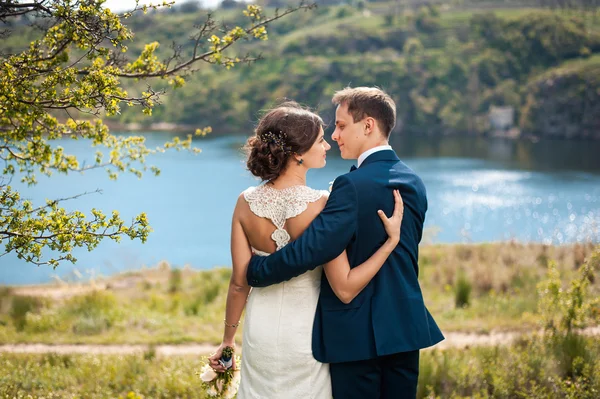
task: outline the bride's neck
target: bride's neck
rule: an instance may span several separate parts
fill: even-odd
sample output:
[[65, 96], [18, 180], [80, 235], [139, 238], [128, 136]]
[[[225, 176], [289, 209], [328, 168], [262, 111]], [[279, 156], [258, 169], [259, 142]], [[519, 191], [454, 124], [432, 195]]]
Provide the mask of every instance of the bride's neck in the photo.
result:
[[294, 186], [301, 185], [306, 185], [306, 176], [307, 168], [300, 168], [288, 167], [280, 176], [270, 182], [273, 187], [279, 189], [283, 189]]

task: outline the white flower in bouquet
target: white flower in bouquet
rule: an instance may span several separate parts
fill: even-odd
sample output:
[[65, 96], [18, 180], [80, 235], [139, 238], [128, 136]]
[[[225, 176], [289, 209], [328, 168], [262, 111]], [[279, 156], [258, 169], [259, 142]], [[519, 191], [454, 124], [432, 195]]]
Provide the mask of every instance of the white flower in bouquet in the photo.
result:
[[238, 370], [234, 370], [233, 373], [232, 379], [230, 383], [230, 385], [223, 394], [223, 398], [226, 399], [233, 399], [237, 393], [239, 387], [241, 376], [240, 371]]
[[207, 395], [211, 397], [214, 397], [218, 396], [218, 392], [217, 392], [216, 388], [211, 386], [211, 387], [207, 389]]
[[207, 364], [208, 365], [205, 365], [201, 372], [201, 373], [200, 377], [203, 382], [209, 382], [213, 380], [217, 377], [217, 373]]
[[222, 392], [223, 390], [223, 383], [224, 383], [223, 379], [217, 379], [215, 383], [216, 390], [219, 392]]

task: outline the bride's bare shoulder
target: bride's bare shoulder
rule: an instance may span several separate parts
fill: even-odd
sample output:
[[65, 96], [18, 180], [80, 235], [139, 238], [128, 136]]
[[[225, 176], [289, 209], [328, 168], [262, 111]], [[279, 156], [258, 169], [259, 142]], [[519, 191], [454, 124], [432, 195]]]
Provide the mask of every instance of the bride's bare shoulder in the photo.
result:
[[251, 211], [250, 210], [249, 203], [249, 199], [255, 191], [256, 187], [249, 187], [238, 195], [237, 201], [235, 206], [234, 215], [237, 214], [244, 215]]

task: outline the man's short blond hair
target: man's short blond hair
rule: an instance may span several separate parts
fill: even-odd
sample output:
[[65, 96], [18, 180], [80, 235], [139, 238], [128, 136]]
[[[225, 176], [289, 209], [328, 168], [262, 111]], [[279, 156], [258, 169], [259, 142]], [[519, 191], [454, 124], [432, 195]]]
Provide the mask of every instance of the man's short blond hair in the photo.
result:
[[335, 93], [332, 99], [333, 104], [338, 105], [347, 105], [349, 114], [351, 114], [355, 123], [367, 117], [371, 117], [376, 120], [382, 133], [388, 138], [396, 123], [396, 104], [390, 96], [381, 90], [375, 87], [360, 87], [352, 88], [348, 87]]

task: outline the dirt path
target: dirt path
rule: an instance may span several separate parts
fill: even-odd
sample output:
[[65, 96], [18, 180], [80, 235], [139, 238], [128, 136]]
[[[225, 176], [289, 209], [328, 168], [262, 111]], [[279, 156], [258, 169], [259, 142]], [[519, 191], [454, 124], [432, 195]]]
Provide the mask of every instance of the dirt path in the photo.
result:
[[[75, 344], [61, 344], [57, 345], [41, 344], [6, 344], [0, 346], [0, 353], [4, 352], [17, 353], [47, 353], [70, 354], [107, 354], [111, 355], [143, 353], [149, 349], [149, 345], [139, 344], [105, 345]], [[184, 344], [180, 345], [154, 345], [157, 356], [188, 355], [206, 355], [212, 353], [218, 346], [209, 344]]]
[[[19, 353], [48, 353], [71, 354], [109, 354], [113, 355], [143, 353], [149, 349], [148, 345], [125, 344], [117, 345], [63, 344], [58, 345], [38, 344], [5, 344], [0, 346], [0, 352]], [[510, 344], [524, 333], [518, 332], [503, 332], [488, 334], [450, 332], [445, 334], [446, 339], [434, 347], [438, 349], [463, 348], [474, 346], [486, 346]], [[154, 345], [157, 356], [172, 356], [191, 355], [198, 356], [210, 354], [218, 346], [210, 344], [182, 344], [180, 345]], [[600, 336], [600, 326], [586, 328], [583, 333], [589, 336]]]

